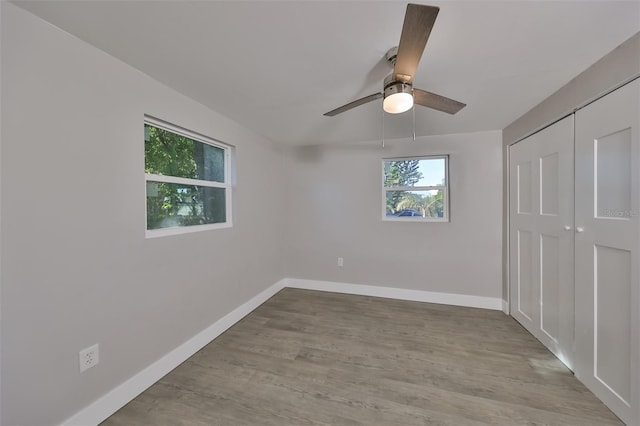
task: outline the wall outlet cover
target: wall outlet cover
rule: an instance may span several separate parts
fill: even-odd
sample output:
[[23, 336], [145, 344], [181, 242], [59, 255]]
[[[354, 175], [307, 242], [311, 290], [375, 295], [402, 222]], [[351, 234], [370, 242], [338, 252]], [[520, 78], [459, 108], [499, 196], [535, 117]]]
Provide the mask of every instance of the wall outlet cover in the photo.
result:
[[83, 372], [99, 363], [99, 348], [98, 344], [94, 345], [84, 349], [79, 352], [79, 366], [80, 372]]

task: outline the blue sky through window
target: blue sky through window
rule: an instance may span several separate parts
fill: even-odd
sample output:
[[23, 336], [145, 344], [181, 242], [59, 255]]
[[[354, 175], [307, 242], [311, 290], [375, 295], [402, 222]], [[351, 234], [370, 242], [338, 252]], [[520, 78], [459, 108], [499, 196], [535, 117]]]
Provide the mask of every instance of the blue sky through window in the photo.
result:
[[445, 172], [445, 158], [437, 158], [435, 159], [423, 159], [419, 161], [419, 170], [422, 174], [423, 178], [414, 185], [416, 186], [438, 186], [444, 184]]

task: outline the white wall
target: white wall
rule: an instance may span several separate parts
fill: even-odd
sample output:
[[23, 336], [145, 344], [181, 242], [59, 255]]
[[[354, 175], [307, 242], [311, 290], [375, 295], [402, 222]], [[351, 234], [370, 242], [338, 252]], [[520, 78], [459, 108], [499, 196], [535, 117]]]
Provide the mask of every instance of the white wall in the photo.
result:
[[[323, 147], [303, 147], [293, 150], [288, 163], [286, 265], [286, 276], [293, 278], [390, 287], [406, 289], [501, 298], [501, 238], [502, 200], [501, 133], [497, 131], [421, 138], [414, 142], [407, 139], [387, 142], [383, 150], [379, 141], [363, 144]], [[450, 154], [451, 223], [402, 223], [381, 221], [381, 158], [438, 154]], [[337, 257], [344, 257], [344, 267], [337, 267]]]
[[[11, 4], [2, 1], [1, 195], [2, 239], [1, 279], [2, 365], [2, 424], [56, 425], [283, 277], [283, 202], [284, 157], [273, 144]], [[148, 240], [144, 238], [145, 217], [143, 119], [145, 112], [236, 146], [237, 164], [234, 228]], [[100, 343], [100, 365], [82, 374], [78, 373], [78, 350], [93, 344]]]

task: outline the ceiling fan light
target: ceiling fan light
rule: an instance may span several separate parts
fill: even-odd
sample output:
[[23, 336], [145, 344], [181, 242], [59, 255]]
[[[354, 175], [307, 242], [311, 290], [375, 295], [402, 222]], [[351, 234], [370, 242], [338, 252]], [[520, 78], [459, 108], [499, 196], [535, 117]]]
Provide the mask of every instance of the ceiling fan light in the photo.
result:
[[395, 83], [386, 87], [384, 93], [385, 96], [383, 102], [383, 110], [388, 113], [395, 114], [402, 113], [412, 108], [414, 103], [411, 85], [403, 83]]
[[413, 96], [409, 93], [395, 93], [385, 98], [383, 102], [383, 108], [385, 112], [394, 114], [406, 112], [413, 107]]

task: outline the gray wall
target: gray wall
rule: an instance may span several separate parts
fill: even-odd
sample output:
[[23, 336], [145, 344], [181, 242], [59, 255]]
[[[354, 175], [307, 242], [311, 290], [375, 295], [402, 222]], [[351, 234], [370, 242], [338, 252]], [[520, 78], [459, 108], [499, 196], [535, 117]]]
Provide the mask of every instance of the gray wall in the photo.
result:
[[[622, 83], [640, 75], [640, 32], [632, 37], [577, 76], [545, 100], [528, 112], [503, 129], [503, 192], [507, 194], [508, 171], [507, 164], [507, 146], [521, 139], [531, 133], [557, 120]], [[503, 226], [503, 299], [508, 299], [508, 223], [505, 219]], [[503, 216], [508, 219], [508, 201], [505, 195], [503, 203]]]
[[[2, 424], [57, 424], [210, 325], [241, 304], [284, 277], [283, 255], [284, 203], [284, 156], [273, 144], [5, 1], [2, 6], [1, 192], [2, 240], [1, 250]], [[236, 146], [237, 170], [234, 228], [145, 240], [145, 205], [143, 119], [145, 112]], [[101, 365], [82, 374], [78, 372], [78, 350], [99, 342]]]
[[[384, 150], [378, 142], [340, 146], [302, 147], [292, 151], [288, 167], [288, 194], [286, 254], [286, 275], [291, 278], [298, 278], [500, 298], [501, 292], [501, 211], [502, 207], [501, 133], [497, 131], [421, 138], [414, 142], [409, 139], [388, 141]], [[403, 223], [382, 221], [381, 158], [438, 154], [450, 154], [451, 223]], [[344, 267], [337, 267], [337, 257], [344, 257]]]

